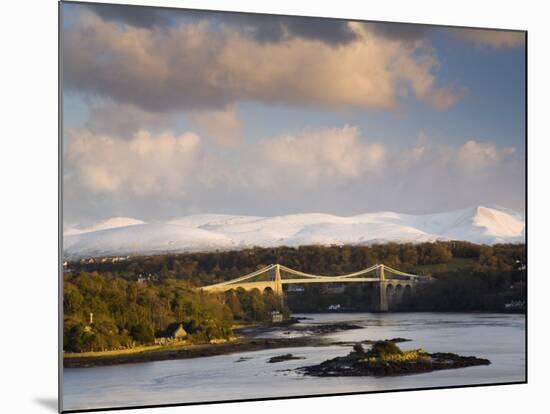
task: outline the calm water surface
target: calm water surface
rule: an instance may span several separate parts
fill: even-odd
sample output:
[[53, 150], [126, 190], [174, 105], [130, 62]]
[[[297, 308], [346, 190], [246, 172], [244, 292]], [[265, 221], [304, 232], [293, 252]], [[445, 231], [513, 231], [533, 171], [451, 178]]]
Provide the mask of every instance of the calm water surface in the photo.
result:
[[[359, 324], [365, 328], [331, 334], [324, 336], [334, 341], [358, 341], [403, 337], [413, 340], [398, 345], [404, 350], [422, 348], [429, 352], [450, 352], [487, 358], [491, 361], [491, 365], [402, 376], [378, 378], [370, 377], [328, 378], [306, 377], [288, 370], [307, 365], [317, 364], [327, 359], [348, 354], [351, 346], [331, 346], [276, 349], [183, 360], [151, 362], [92, 368], [64, 369], [64, 409], [75, 409], [197, 402], [365, 391], [392, 390], [408, 388], [525, 381], [525, 315], [473, 313], [392, 313], [384, 314], [362, 313], [300, 315], [313, 319], [303, 321], [301, 325], [340, 322]], [[289, 352], [304, 359], [272, 364], [265, 362], [271, 357]], [[293, 335], [292, 331], [266, 333], [261, 336]]]

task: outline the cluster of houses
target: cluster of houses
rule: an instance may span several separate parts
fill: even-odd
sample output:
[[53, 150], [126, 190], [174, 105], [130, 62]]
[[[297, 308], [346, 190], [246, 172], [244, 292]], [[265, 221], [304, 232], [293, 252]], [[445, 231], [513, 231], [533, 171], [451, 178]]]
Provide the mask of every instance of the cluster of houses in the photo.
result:
[[[131, 256], [112, 256], [114, 257], [110, 257], [94, 258], [95, 257], [84, 258], [80, 259], [79, 262], [80, 264], [84, 264], [107, 263], [116, 263], [116, 262], [128, 260]], [[64, 260], [63, 265], [64, 268], [68, 267], [69, 262], [66, 260]]]
[[158, 277], [155, 275], [150, 274], [152, 273], [146, 274], [148, 275], [139, 274], [137, 280], [138, 283], [145, 283], [145, 282], [158, 280]]
[[95, 258], [93, 257], [80, 259], [79, 263], [84, 264], [105, 263], [116, 263], [116, 262], [128, 260], [130, 256], [112, 256], [114, 257], [109, 257]]
[[[131, 256], [112, 256], [114, 257], [110, 257], [94, 258], [95, 257], [84, 258], [80, 259], [79, 262], [80, 264], [84, 264], [107, 263], [116, 263], [116, 262], [128, 260]], [[69, 264], [68, 260], [64, 260], [63, 263], [63, 269], [67, 269]]]

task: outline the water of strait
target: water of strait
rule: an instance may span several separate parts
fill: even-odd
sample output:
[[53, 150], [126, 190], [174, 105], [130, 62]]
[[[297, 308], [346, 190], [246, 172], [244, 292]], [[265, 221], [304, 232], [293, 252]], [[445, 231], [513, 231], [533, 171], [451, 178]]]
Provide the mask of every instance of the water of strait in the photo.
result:
[[[513, 314], [463, 313], [334, 313], [299, 315], [312, 319], [304, 320], [300, 325], [343, 322], [361, 325], [364, 329], [350, 330], [326, 335], [332, 342], [345, 342], [403, 337], [413, 340], [398, 345], [404, 350], [422, 348], [428, 352], [450, 352], [490, 359], [491, 365], [392, 377], [307, 377], [292, 371], [298, 367], [316, 364], [333, 357], [347, 355], [352, 347], [338, 345], [275, 349], [198, 358], [86, 368], [64, 369], [64, 410], [77, 409], [183, 403], [356, 392], [477, 384], [525, 381], [525, 316]], [[266, 363], [269, 358], [288, 353], [305, 358], [277, 363]], [[260, 336], [294, 335], [290, 330], [266, 333]]]

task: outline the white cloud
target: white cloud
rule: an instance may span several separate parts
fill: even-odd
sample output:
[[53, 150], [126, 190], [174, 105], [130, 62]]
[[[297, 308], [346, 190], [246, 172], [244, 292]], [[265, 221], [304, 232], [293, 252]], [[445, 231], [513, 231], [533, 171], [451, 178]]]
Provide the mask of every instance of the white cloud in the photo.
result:
[[260, 187], [268, 187], [272, 184], [316, 186], [332, 180], [346, 180], [358, 178], [366, 172], [370, 172], [382, 167], [385, 155], [385, 150], [382, 144], [374, 143], [364, 143], [360, 140], [358, 127], [345, 126], [341, 128], [331, 128], [305, 131], [296, 135], [286, 135], [263, 141], [259, 146], [255, 172], [251, 175]]
[[429, 89], [427, 94], [420, 95], [423, 100], [430, 104], [433, 108], [441, 111], [445, 110], [454, 105], [457, 101], [463, 97], [466, 93], [465, 89], [444, 88], [440, 88], [436, 90]]
[[263, 140], [257, 145], [244, 148], [239, 162], [221, 159], [206, 154], [206, 149], [201, 147], [201, 138], [194, 133], [188, 132], [179, 136], [169, 133], [154, 135], [142, 129], [130, 139], [122, 139], [118, 137], [93, 133], [84, 129], [70, 131], [67, 159], [72, 169], [76, 170], [83, 187], [96, 192], [147, 194], [183, 194], [191, 188], [200, 190], [201, 186], [211, 187], [217, 185], [243, 189], [275, 189], [281, 187], [316, 187], [335, 181], [344, 181], [358, 178], [369, 172], [378, 175], [385, 158], [385, 149], [380, 143], [362, 143], [357, 127], [344, 126], [340, 128], [308, 130], [296, 135], [287, 135]]
[[524, 32], [499, 30], [477, 29], [468, 29], [459, 28], [455, 29], [449, 29], [454, 36], [458, 38], [475, 44], [480, 46], [484, 46], [496, 48], [511, 48], [520, 46], [525, 44], [525, 36]]
[[190, 119], [194, 127], [203, 135], [211, 139], [219, 145], [226, 146], [235, 146], [240, 144], [242, 131], [241, 124], [234, 104], [223, 110], [201, 111], [196, 111], [190, 114]]
[[390, 162], [396, 167], [409, 170], [414, 174], [414, 169], [427, 168], [441, 170], [437, 175], [476, 174], [486, 170], [490, 171], [514, 158], [516, 149], [512, 147], [500, 147], [491, 142], [481, 142], [474, 139], [467, 140], [464, 144], [457, 146], [452, 146], [440, 144], [434, 144], [422, 131], [414, 146], [394, 155]]
[[[70, 134], [70, 141], [67, 151], [67, 159], [70, 164], [69, 168], [75, 168], [84, 187], [95, 192], [114, 193], [132, 193], [137, 195], [168, 192], [183, 192], [190, 183], [190, 178], [201, 158], [199, 136], [193, 133], [187, 133], [177, 136], [171, 133], [165, 133], [155, 136], [144, 130], [139, 131], [129, 140], [114, 138], [107, 135], [95, 135], [86, 130], [72, 130]], [[193, 180], [200, 181], [201, 176], [194, 176]]]
[[238, 158], [224, 156], [208, 146], [203, 146], [201, 138], [193, 132], [176, 135], [171, 133], [155, 134], [142, 130], [127, 139], [81, 130], [71, 130], [65, 158], [65, 186], [67, 220], [78, 220], [78, 214], [102, 214], [98, 217], [121, 216], [135, 216], [148, 220], [179, 215], [191, 211], [206, 212], [260, 214], [279, 214], [283, 212], [312, 211], [337, 212], [341, 214], [355, 214], [371, 210], [388, 210], [417, 212], [440, 211], [478, 204], [491, 203], [517, 207], [518, 196], [524, 189], [523, 160], [516, 155], [515, 149], [473, 139], [456, 146], [438, 144], [421, 132], [415, 145], [404, 149], [388, 148], [361, 135], [357, 127], [345, 126], [338, 128], [307, 129], [302, 132], [264, 139], [253, 145], [241, 146]]
[[514, 149], [509, 147], [499, 148], [493, 143], [481, 143], [475, 140], [471, 139], [458, 149], [457, 156], [457, 162], [466, 168], [475, 169], [490, 167], [494, 165], [515, 152]]
[[380, 143], [366, 141], [354, 125], [337, 128], [309, 129], [296, 134], [290, 134], [261, 140], [258, 144], [242, 148], [239, 159], [219, 158], [209, 154], [201, 145], [201, 138], [191, 131], [177, 136], [172, 133], [153, 134], [142, 129], [129, 139], [93, 133], [86, 129], [72, 130], [66, 155], [70, 171], [76, 171], [82, 185], [91, 191], [102, 192], [144, 194], [183, 194], [191, 188], [200, 191], [202, 186], [208, 189], [220, 186], [249, 191], [300, 188], [314, 189], [359, 180], [366, 182], [385, 180], [408, 181], [418, 176], [431, 175], [436, 179], [447, 177], [479, 177], [481, 173], [491, 173], [515, 158], [515, 149], [469, 139], [462, 146], [434, 145], [422, 132], [413, 147], [400, 151], [389, 151]]
[[253, 100], [269, 103], [281, 103], [295, 105], [318, 105], [330, 107], [361, 107], [381, 109], [395, 108], [399, 86], [406, 85], [421, 100], [438, 109], [444, 109], [453, 104], [461, 95], [449, 87], [438, 88], [435, 74], [439, 65], [433, 51], [422, 39], [413, 42], [384, 37], [360, 23], [347, 23], [355, 35], [355, 40], [337, 46], [314, 39], [290, 36], [279, 42], [261, 42], [232, 26], [212, 27], [206, 22], [190, 23], [175, 27], [137, 28], [104, 21], [95, 15], [83, 13], [79, 20], [64, 32], [64, 74], [66, 86], [156, 111], [167, 111], [181, 109], [219, 109], [240, 100]]

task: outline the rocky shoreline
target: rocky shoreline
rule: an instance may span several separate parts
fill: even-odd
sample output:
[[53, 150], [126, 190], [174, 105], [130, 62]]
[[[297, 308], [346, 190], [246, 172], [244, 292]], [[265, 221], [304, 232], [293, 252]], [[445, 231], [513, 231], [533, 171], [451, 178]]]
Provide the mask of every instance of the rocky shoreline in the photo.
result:
[[[177, 347], [149, 349], [134, 353], [86, 355], [87, 356], [72, 355], [63, 359], [64, 368], [83, 368], [145, 362], [196, 358], [271, 349], [332, 345], [353, 346], [353, 350], [348, 356], [332, 358], [317, 365], [300, 367], [296, 370], [305, 375], [324, 377], [351, 376], [381, 376], [410, 374], [491, 364], [489, 360], [470, 356], [462, 356], [451, 353], [428, 353], [422, 350], [401, 351], [396, 344], [411, 341], [408, 339], [399, 337], [381, 341], [367, 339], [359, 342], [331, 341], [324, 335], [331, 333], [354, 329], [361, 329], [362, 326], [349, 323], [309, 324], [300, 325], [298, 320], [294, 320], [289, 323], [248, 326], [238, 329], [239, 337], [231, 341], [220, 343], [184, 345]], [[266, 362], [275, 363], [304, 358], [287, 353], [270, 358]], [[285, 334], [298, 333], [303, 335], [284, 337], [261, 337], [271, 333]], [[247, 361], [248, 357], [242, 357], [234, 362]], [[370, 348], [366, 352], [363, 348], [364, 344]]]
[[63, 359], [63, 368], [83, 368], [134, 363], [194, 358], [244, 352], [250, 352], [267, 349], [314, 346], [321, 346], [332, 345], [321, 335], [352, 329], [361, 329], [361, 326], [345, 323], [332, 323], [319, 325], [293, 326], [291, 330], [308, 333], [303, 336], [275, 338], [264, 338], [258, 337], [259, 334], [274, 331], [279, 331], [290, 324], [272, 325], [261, 325], [239, 329], [240, 337], [232, 341], [215, 344], [198, 344], [147, 350], [141, 352], [115, 355], [104, 355], [84, 356], [72, 355]]
[[271, 363], [275, 363], [282, 362], [290, 360], [294, 360], [305, 359], [304, 357], [300, 357], [294, 356], [295, 355], [288, 353], [290, 354], [286, 354], [277, 356], [271, 358], [266, 362]]

